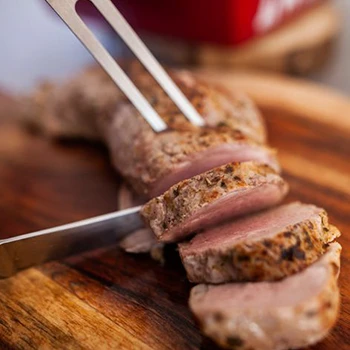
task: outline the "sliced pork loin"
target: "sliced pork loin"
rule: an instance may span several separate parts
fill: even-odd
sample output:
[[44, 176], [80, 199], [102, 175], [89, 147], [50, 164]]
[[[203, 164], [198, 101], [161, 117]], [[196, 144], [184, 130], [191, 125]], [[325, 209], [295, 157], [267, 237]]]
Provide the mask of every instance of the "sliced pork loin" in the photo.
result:
[[196, 79], [188, 72], [172, 72], [171, 76], [203, 117], [206, 123], [206, 128], [197, 128], [187, 121], [158, 85], [139, 64], [124, 64], [125, 70], [169, 126], [169, 130], [160, 134], [156, 134], [100, 67], [91, 68], [66, 84], [58, 86], [46, 84], [23, 103], [23, 116], [53, 137], [82, 137], [102, 140], [108, 147], [115, 167], [127, 180], [138, 194], [145, 194], [150, 198], [161, 194], [171, 186], [180, 181], [218, 166], [231, 162], [255, 160], [269, 164], [277, 169], [278, 165], [274, 151], [261, 145], [266, 141], [266, 133], [262, 118], [251, 101], [241, 94], [229, 92], [220, 87], [213, 87]]
[[335, 323], [338, 314], [340, 297], [337, 282], [339, 271], [341, 246], [337, 243], [333, 243], [319, 260], [301, 272], [277, 282], [267, 282], [226, 284], [217, 286], [204, 284], [198, 285], [191, 290], [189, 305], [205, 334], [223, 347], [238, 350], [252, 349], [259, 350], [280, 350], [295, 349], [313, 344], [324, 338]]
[[280, 176], [269, 166], [254, 162], [245, 162], [241, 163], [231, 163], [211, 170], [183, 181], [173, 186], [162, 195], [151, 200], [142, 207], [141, 214], [156, 235], [159, 241], [168, 242], [180, 241], [199, 230], [221, 223], [230, 218], [260, 210], [275, 205], [280, 202], [287, 192], [288, 186]]
[[339, 231], [334, 227], [328, 224], [328, 217], [324, 210], [315, 206], [294, 202], [246, 217], [209, 229], [197, 235], [190, 241], [179, 245], [180, 255], [190, 281], [196, 283], [221, 283], [231, 281], [264, 281], [277, 280], [300, 271], [315, 261], [324, 253], [327, 244], [340, 235]]

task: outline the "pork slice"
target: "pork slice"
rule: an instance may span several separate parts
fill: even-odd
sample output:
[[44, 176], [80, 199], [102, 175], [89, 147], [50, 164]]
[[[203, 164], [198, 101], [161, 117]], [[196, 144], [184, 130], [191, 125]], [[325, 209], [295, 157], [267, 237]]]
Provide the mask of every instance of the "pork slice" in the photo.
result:
[[156, 134], [105, 73], [98, 67], [89, 69], [70, 81], [62, 85], [47, 84], [40, 88], [23, 105], [23, 118], [34, 123], [48, 134], [57, 137], [82, 137], [90, 139], [97, 139], [105, 143], [109, 150], [115, 167], [132, 186], [137, 193], [146, 195], [151, 198], [162, 193], [175, 183], [220, 165], [235, 161], [257, 160], [278, 168], [275, 151], [260, 145], [266, 141], [266, 133], [264, 124], [260, 115], [251, 101], [239, 93], [232, 94], [221, 87], [213, 87], [192, 77], [190, 73], [177, 71], [171, 72], [171, 76], [203, 117], [206, 123], [206, 128], [197, 128], [187, 121], [163, 91], [143, 69], [140, 65], [129, 63], [124, 65], [125, 70], [169, 126], [169, 131]]
[[326, 336], [335, 323], [338, 315], [340, 297], [337, 282], [339, 271], [341, 246], [337, 243], [332, 243], [325, 254], [317, 261], [301, 272], [277, 282], [234, 283], [215, 286], [202, 284], [194, 287], [191, 291], [189, 302], [190, 307], [205, 334], [223, 347], [232, 349], [279, 350], [295, 349], [308, 346], [317, 342]]
[[340, 235], [339, 231], [333, 226], [329, 225], [327, 213], [321, 208], [311, 205], [294, 202], [233, 221], [224, 224], [207, 230], [197, 235], [190, 241], [179, 245], [179, 252], [189, 280], [195, 283], [222, 283], [232, 281], [264, 281], [277, 280], [300, 271], [315, 261], [324, 253], [327, 244]]
[[269, 166], [254, 162], [245, 162], [241, 163], [231, 163], [211, 170], [183, 181], [173, 186], [162, 195], [151, 200], [142, 207], [141, 214], [155, 234], [159, 241], [168, 242], [173, 242], [182, 240], [195, 232], [216, 224], [222, 223], [229, 218], [246, 214], [272, 206], [280, 202], [287, 192], [288, 186], [280, 176]]

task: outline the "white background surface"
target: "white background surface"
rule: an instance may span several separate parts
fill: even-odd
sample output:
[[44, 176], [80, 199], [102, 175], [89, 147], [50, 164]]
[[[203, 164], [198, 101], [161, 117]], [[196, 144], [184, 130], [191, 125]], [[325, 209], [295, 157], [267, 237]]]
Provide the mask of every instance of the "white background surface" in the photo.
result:
[[[39, 81], [46, 78], [52, 78], [63, 79], [94, 60], [92, 57], [46, 3], [45, 0], [0, 0], [0, 87], [12, 91], [21, 91], [29, 89]], [[111, 41], [107, 32], [95, 23], [91, 23], [94, 30], [107, 47], [111, 48], [114, 46]]]
[[[28, 90], [39, 81], [48, 78], [64, 79], [77, 71], [93, 60], [87, 51], [67, 28], [48, 7], [44, 0], [0, 0], [0, 87], [15, 92]], [[343, 24], [344, 28], [333, 58], [321, 72], [311, 76], [311, 78], [337, 88], [350, 95], [350, 0], [338, 0], [334, 1], [340, 9], [343, 16]], [[116, 44], [109, 34], [95, 23], [94, 29], [105, 44], [109, 48], [116, 52]]]

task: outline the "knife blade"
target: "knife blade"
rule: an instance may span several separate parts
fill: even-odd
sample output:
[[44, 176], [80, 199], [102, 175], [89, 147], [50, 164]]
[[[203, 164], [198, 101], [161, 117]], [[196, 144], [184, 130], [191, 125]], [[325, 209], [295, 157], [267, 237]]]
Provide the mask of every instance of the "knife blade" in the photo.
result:
[[71, 223], [6, 239], [0, 240], [0, 278], [6, 278], [11, 276], [21, 270], [49, 261], [112, 244], [129, 233], [144, 226], [144, 225], [139, 213], [141, 207], [135, 207], [124, 210], [118, 211]]

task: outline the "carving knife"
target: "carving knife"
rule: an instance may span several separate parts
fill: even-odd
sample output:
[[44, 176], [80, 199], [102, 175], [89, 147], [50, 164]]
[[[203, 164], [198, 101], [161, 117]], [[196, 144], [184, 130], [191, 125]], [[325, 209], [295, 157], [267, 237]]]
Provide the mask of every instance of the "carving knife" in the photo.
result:
[[0, 240], [0, 278], [7, 278], [24, 269], [49, 261], [112, 244], [129, 233], [144, 226], [144, 225], [139, 213], [141, 207], [136, 207], [128, 209], [114, 212], [56, 227], [22, 235], [16, 237]]

